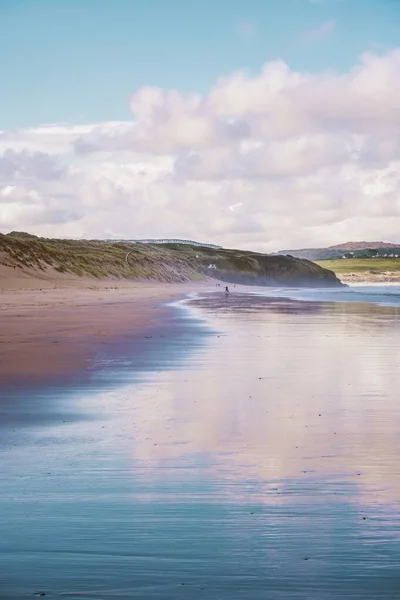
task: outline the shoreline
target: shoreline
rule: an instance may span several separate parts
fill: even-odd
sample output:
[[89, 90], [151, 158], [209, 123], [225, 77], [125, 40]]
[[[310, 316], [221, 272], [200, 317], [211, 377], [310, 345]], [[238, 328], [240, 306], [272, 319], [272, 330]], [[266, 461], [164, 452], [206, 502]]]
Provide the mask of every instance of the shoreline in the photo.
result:
[[171, 318], [173, 310], [167, 303], [185, 296], [188, 292], [198, 290], [204, 291], [212, 287], [204, 284], [141, 284], [137, 283], [118, 285], [108, 282], [102, 286], [86, 288], [64, 288], [37, 290], [1, 291], [0, 296], [1, 305], [0, 320], [0, 388], [32, 386], [60, 381], [65, 382], [90, 370], [96, 369], [96, 360], [111, 351], [115, 353], [117, 345], [124, 348], [138, 340], [147, 341], [146, 334], [151, 327], [156, 330]]
[[379, 272], [367, 271], [344, 272], [344, 273], [334, 271], [336, 275], [343, 284], [370, 284], [374, 283], [379, 284], [400, 284], [400, 275], [398, 271], [383, 271]]
[[[175, 336], [171, 326], [174, 311], [173, 303], [182, 299], [190, 300], [191, 293], [206, 292], [217, 298], [222, 292], [216, 290], [214, 280], [179, 284], [133, 282], [106, 280], [93, 282], [80, 280], [72, 282], [67, 286], [43, 289], [4, 289], [0, 291], [0, 389], [59, 383], [64, 384], [102, 368], [101, 357], [107, 356], [109, 360], [127, 352], [129, 345], [134, 346], [137, 342], [148, 343], [153, 336], [147, 334], [151, 328], [155, 336], [167, 324], [169, 336]], [[246, 286], [237, 286], [236, 291], [243, 294], [243, 300], [256, 289]], [[283, 295], [278, 305], [283, 303], [287, 309], [296, 305]], [[352, 282], [355, 289], [364, 282]], [[137, 347], [131, 352], [140, 352]]]

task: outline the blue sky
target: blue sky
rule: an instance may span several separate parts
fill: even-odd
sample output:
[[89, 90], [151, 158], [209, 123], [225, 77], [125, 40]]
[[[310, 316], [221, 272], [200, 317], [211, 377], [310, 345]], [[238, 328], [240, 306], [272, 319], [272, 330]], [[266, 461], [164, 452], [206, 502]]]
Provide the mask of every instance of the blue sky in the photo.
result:
[[200, 2], [181, 0], [0, 0], [0, 74], [2, 85], [0, 100], [0, 128], [17, 128], [57, 122], [83, 123], [97, 121], [130, 119], [128, 101], [131, 94], [144, 84], [177, 89], [184, 92], [193, 90], [204, 92], [220, 77], [242, 67], [256, 72], [264, 62], [283, 57], [293, 71], [316, 72], [323, 70], [345, 71], [353, 65], [362, 52], [373, 50], [384, 52], [400, 45], [400, 0], [204, 0]]
[[349, 240], [400, 240], [400, 0], [153, 0], [0, 0], [0, 231], [21, 230], [49, 237], [127, 238], [168, 237], [199, 239], [232, 247], [265, 251], [336, 244]]

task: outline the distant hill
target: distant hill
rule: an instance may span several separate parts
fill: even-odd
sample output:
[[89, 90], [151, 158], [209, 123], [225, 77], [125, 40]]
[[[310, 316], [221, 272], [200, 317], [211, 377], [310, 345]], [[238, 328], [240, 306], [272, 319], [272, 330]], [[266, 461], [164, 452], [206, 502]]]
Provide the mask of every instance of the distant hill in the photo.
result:
[[34, 239], [38, 239], [38, 237], [37, 236], [26, 232], [17, 231], [13, 231], [5, 235], [15, 238]]
[[71, 240], [38, 238], [19, 232], [8, 235], [0, 235], [0, 268], [4, 273], [11, 272], [14, 278], [18, 272], [24, 275], [28, 274], [42, 277], [57, 276], [90, 276], [96, 278], [116, 277], [137, 280], [147, 280], [167, 282], [180, 282], [210, 278], [225, 282], [256, 285], [317, 286], [341, 286], [340, 282], [332, 271], [327, 270], [311, 262], [290, 257], [265, 255], [254, 252], [202, 246], [167, 243], [160, 244], [119, 242], [99, 240]]
[[355, 250], [373, 249], [384, 248], [394, 248], [399, 247], [399, 244], [395, 244], [390, 242], [369, 242], [364, 241], [360, 242], [348, 242], [336, 245], [330, 246], [329, 249], [348, 250], [348, 251]]
[[339, 245], [323, 248], [310, 248], [287, 250], [278, 251], [277, 255], [285, 255], [307, 260], [314, 261], [333, 260], [341, 258], [363, 258], [384, 257], [393, 257], [400, 256], [400, 244], [396, 244], [388, 242], [347, 242]]

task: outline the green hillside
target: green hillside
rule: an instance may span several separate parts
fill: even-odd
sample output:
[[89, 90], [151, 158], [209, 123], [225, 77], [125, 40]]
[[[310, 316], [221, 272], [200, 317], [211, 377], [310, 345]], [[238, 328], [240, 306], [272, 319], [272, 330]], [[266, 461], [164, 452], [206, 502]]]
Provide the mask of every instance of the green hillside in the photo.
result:
[[400, 272], [400, 258], [357, 258], [355, 259], [323, 260], [316, 263], [322, 267], [333, 271], [340, 276], [341, 274], [358, 273], [364, 273], [368, 272], [372, 274], [378, 274], [388, 272]]
[[[212, 277], [220, 281], [253, 285], [337, 286], [341, 284], [333, 272], [308, 261], [285, 256], [267, 255], [246, 251], [173, 244], [148, 244], [91, 240], [71, 240], [39, 238], [22, 232], [15, 232], [6, 235], [0, 234], [0, 263], [6, 266], [43, 273], [48, 272], [98, 278], [110, 277], [170, 282], [181, 282]], [[215, 269], [208, 268], [210, 264], [215, 265]]]

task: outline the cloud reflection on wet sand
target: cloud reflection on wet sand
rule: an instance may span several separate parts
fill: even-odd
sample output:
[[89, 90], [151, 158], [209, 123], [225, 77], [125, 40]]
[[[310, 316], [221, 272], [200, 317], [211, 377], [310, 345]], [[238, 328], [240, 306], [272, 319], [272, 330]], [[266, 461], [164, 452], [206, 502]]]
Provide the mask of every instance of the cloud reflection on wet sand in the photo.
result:
[[[397, 389], [400, 377], [398, 352], [400, 333], [393, 325], [397, 312], [393, 309], [377, 309], [369, 306], [327, 305], [294, 304], [278, 311], [275, 305], [267, 304], [260, 310], [248, 305], [243, 313], [231, 300], [229, 308], [198, 303], [207, 310], [210, 322], [220, 330], [220, 336], [191, 363], [191, 370], [170, 375], [167, 385], [154, 383], [154, 390], [135, 393], [137, 436], [132, 450], [136, 460], [149, 460], [160, 466], [176, 459], [186, 460], [199, 454], [208, 457], [208, 465], [219, 477], [245, 481], [254, 477], [264, 483], [266, 491], [271, 488], [270, 481], [299, 478], [299, 484], [307, 479], [337, 478], [354, 483], [352, 502], [398, 502], [400, 498], [400, 481], [396, 457], [400, 451], [400, 440], [397, 427], [400, 417]], [[280, 493], [272, 498], [275, 503], [283, 500]], [[272, 501], [268, 493], [265, 500]]]
[[[133, 598], [188, 600], [273, 600], [394, 599], [399, 588], [398, 559], [400, 552], [400, 480], [398, 473], [400, 405], [398, 401], [400, 332], [396, 310], [357, 305], [251, 301], [242, 297], [238, 304], [221, 296], [190, 305], [218, 332], [204, 343], [162, 372], [148, 371], [141, 384], [130, 383], [126, 368], [121, 373], [121, 384], [88, 394], [87, 388], [63, 397], [62, 403], [91, 418], [9, 431], [0, 505], [0, 588], [7, 598], [21, 598], [43, 588], [49, 596], [98, 599]], [[179, 337], [175, 342], [188, 351], [188, 337]]]

